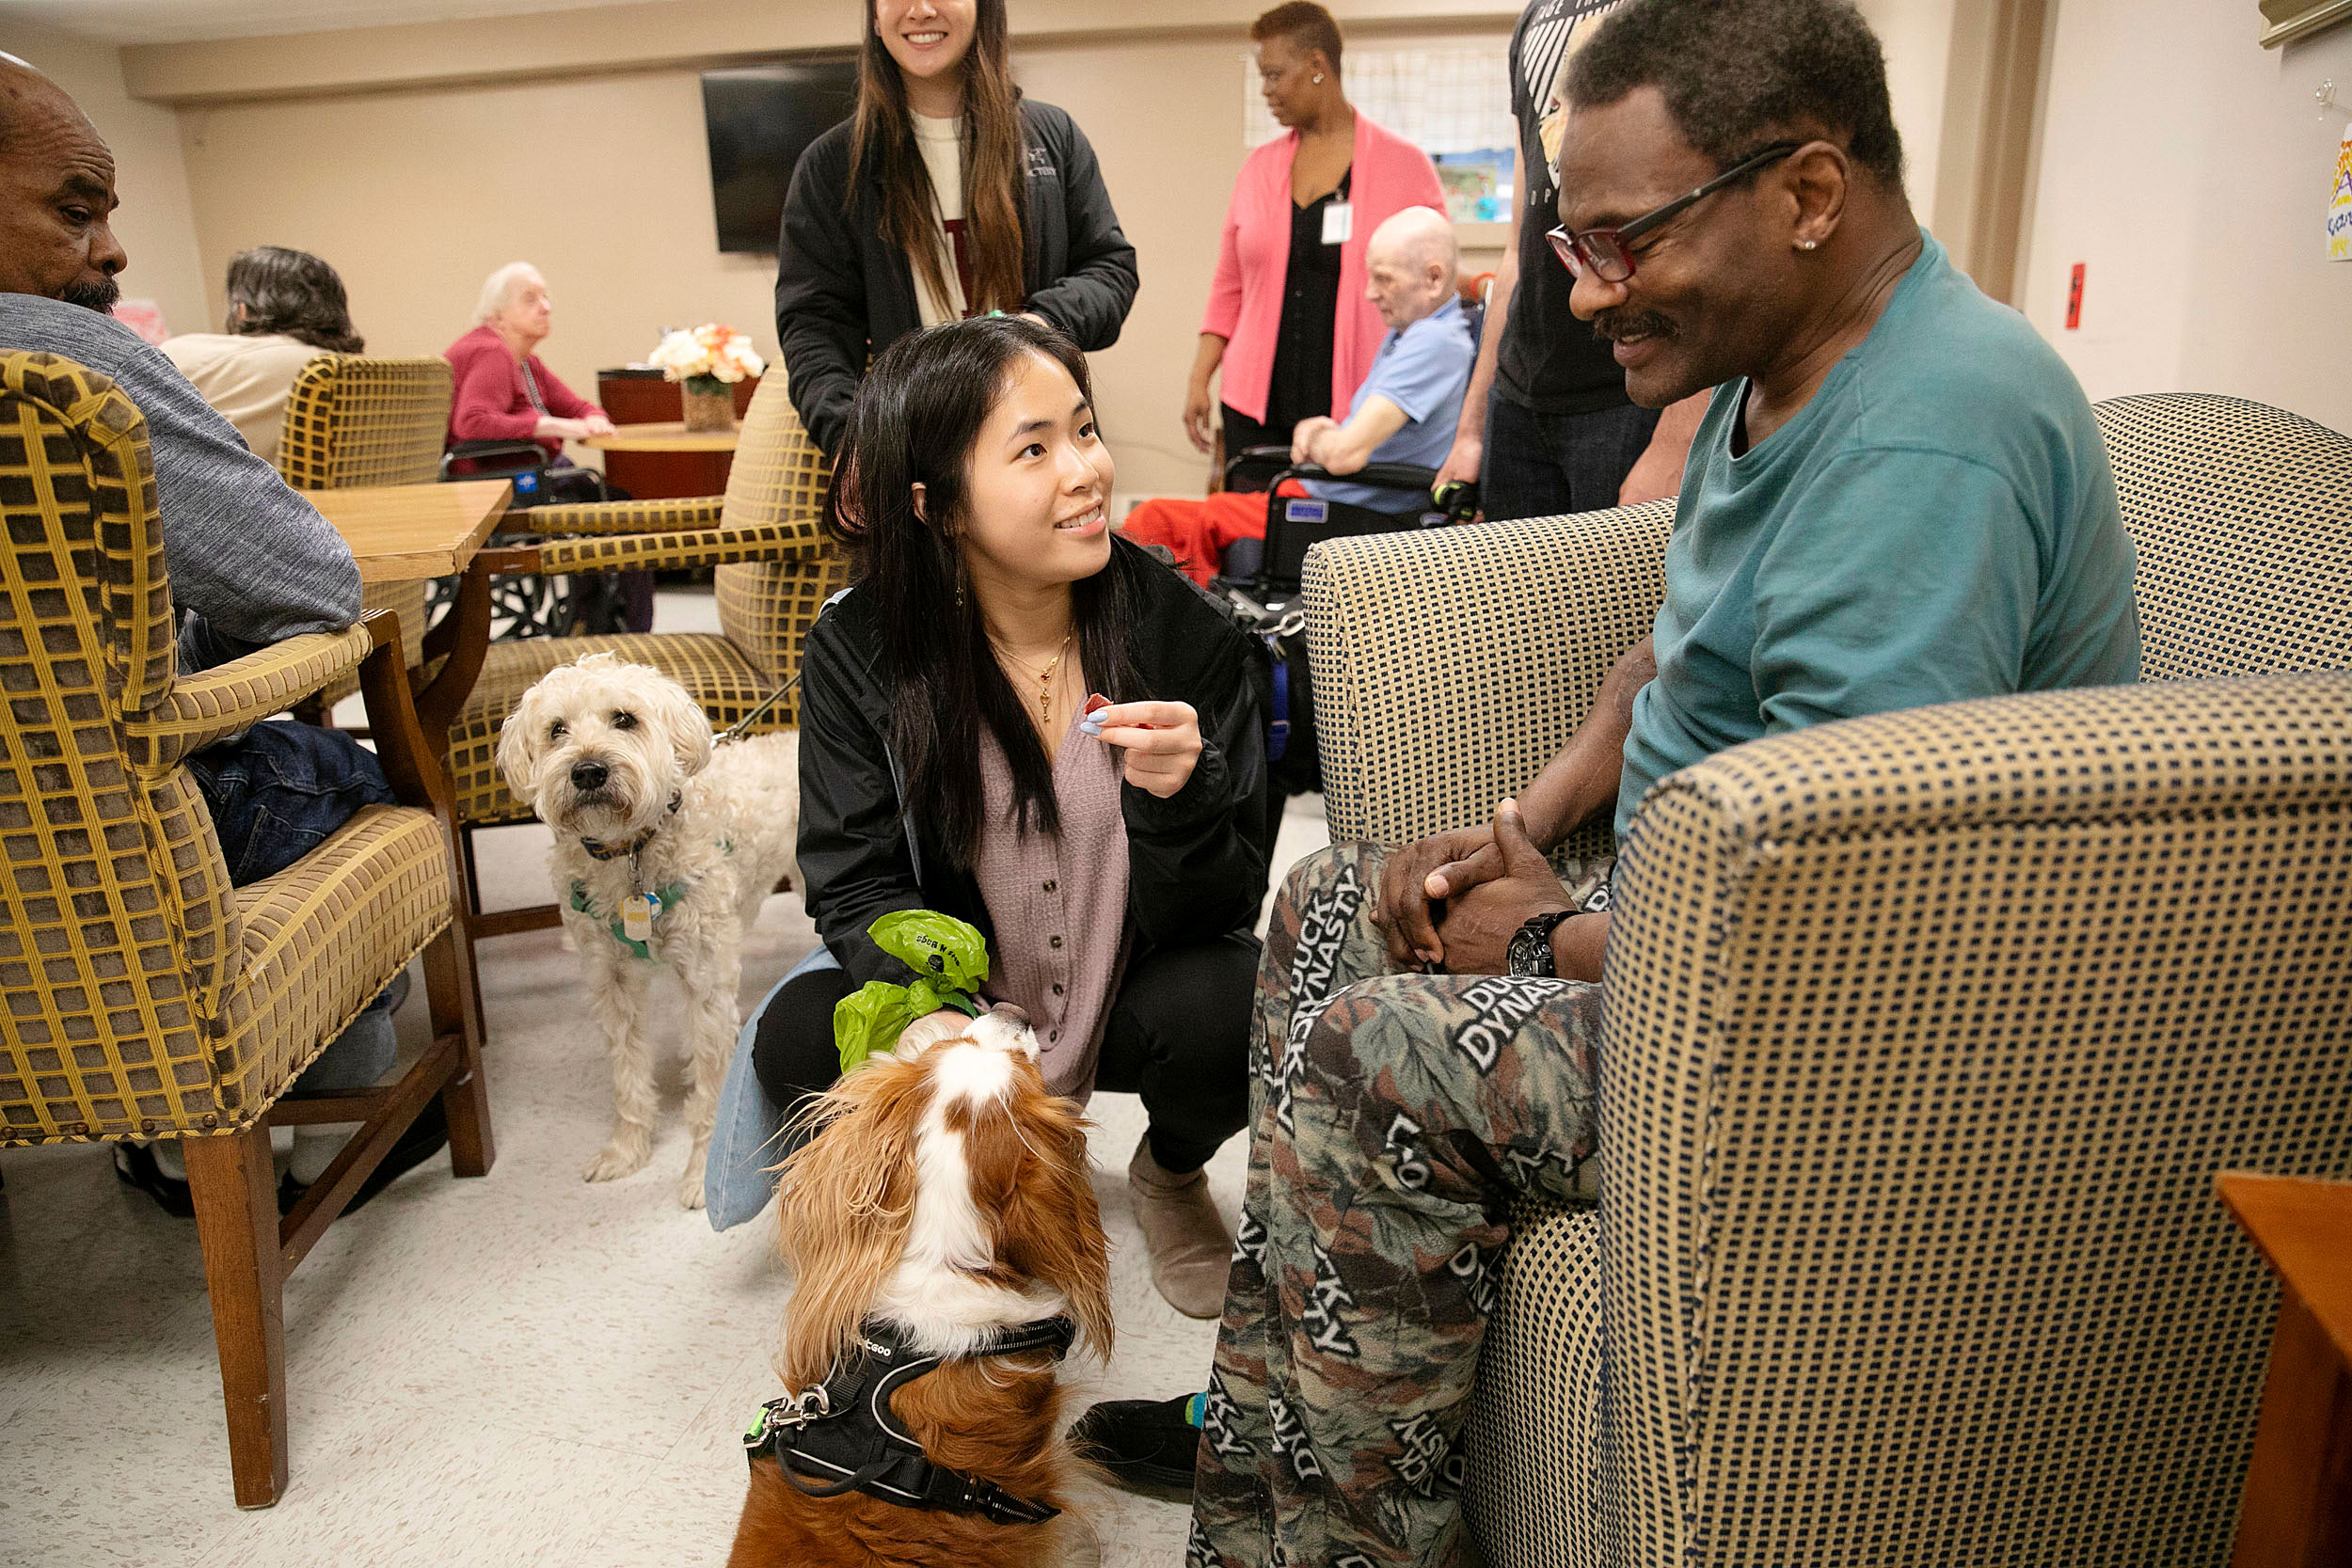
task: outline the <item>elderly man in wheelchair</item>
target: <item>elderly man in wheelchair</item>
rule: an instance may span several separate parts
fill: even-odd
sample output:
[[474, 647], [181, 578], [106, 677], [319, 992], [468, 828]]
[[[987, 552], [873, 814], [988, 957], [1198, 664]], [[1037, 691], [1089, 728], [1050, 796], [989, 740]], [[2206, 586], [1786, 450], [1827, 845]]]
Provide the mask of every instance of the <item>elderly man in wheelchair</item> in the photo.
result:
[[[1228, 463], [1226, 491], [1200, 499], [1155, 499], [1137, 504], [1121, 528], [1132, 541], [1168, 547], [1182, 569], [1205, 587], [1222, 567], [1231, 578], [1253, 580], [1263, 593], [1295, 589], [1298, 565], [1309, 545], [1325, 538], [1416, 527], [1433, 505], [1428, 486], [1447, 454], [1476, 353], [1475, 335], [1455, 289], [1459, 252], [1452, 225], [1442, 213], [1418, 206], [1393, 214], [1375, 230], [1367, 246], [1365, 290], [1390, 329], [1344, 421], [1316, 416], [1296, 425], [1291, 448], [1251, 448]], [[1237, 481], [1276, 481], [1266, 493], [1233, 489]]]

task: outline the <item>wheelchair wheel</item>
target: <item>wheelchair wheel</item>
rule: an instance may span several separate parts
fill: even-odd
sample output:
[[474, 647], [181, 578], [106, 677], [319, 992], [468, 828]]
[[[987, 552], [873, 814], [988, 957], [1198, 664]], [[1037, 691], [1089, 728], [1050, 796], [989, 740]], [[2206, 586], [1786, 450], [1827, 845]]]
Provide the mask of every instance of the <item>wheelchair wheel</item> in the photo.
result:
[[[626, 597], [611, 574], [585, 576], [501, 575], [491, 579], [490, 641], [501, 641], [530, 638], [599, 634], [625, 630]], [[454, 603], [459, 578], [437, 578], [427, 589], [428, 625], [437, 622]]]

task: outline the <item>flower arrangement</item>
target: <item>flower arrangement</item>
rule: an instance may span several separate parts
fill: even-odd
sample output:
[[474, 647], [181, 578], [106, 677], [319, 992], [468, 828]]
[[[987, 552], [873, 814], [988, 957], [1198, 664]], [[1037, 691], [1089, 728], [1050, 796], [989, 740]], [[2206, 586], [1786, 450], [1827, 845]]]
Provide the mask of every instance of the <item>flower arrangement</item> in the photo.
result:
[[663, 370], [665, 380], [684, 383], [688, 391], [707, 394], [724, 394], [729, 384], [763, 374], [766, 366], [747, 335], [723, 324], [711, 323], [693, 328], [668, 331], [648, 357], [649, 363]]

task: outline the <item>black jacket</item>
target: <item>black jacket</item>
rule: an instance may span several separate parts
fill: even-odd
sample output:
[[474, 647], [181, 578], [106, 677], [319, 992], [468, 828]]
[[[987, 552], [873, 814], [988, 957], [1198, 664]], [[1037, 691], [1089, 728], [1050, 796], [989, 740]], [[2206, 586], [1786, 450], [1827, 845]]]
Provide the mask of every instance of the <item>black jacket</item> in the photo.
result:
[[[855, 206], [845, 212], [852, 123], [844, 121], [811, 144], [796, 165], [783, 210], [776, 293], [777, 329], [793, 404], [808, 432], [829, 457], [837, 454], [858, 383], [869, 359], [921, 325], [912, 262], [880, 234], [881, 180], [869, 167]], [[1027, 150], [1028, 197], [1025, 220], [1025, 305], [1090, 352], [1115, 343], [1137, 289], [1136, 252], [1120, 229], [1091, 147], [1067, 113], [1056, 107], [1025, 100], [1020, 106]]]
[[[1192, 944], [1254, 927], [1267, 884], [1272, 819], [1263, 746], [1267, 672], [1264, 651], [1188, 579], [1131, 544], [1115, 538], [1110, 570], [1129, 574], [1140, 610], [1132, 647], [1145, 691], [1152, 699], [1185, 701], [1198, 710], [1204, 749], [1186, 785], [1166, 800], [1126, 784], [1121, 791], [1130, 858], [1127, 929], [1143, 945]], [[801, 697], [799, 863], [808, 910], [824, 942], [856, 983], [908, 980], [907, 967], [871, 943], [866, 929], [878, 916], [894, 910], [930, 909], [966, 921], [994, 938], [976, 879], [952, 866], [930, 820], [903, 800], [889, 743], [890, 692], [882, 670], [882, 627], [869, 594], [855, 587], [824, 608], [805, 640]]]

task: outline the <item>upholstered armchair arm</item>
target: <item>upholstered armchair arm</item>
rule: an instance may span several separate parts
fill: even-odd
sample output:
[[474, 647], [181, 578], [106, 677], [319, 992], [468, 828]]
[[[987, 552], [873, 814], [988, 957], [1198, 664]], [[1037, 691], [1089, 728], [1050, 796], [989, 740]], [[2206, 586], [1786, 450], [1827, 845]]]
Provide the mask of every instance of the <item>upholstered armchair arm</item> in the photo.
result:
[[813, 522], [798, 522], [615, 537], [548, 540], [536, 546], [540, 571], [551, 574], [641, 568], [670, 570], [757, 560], [816, 559], [826, 547]]
[[145, 778], [161, 777], [195, 751], [279, 713], [360, 666], [373, 645], [373, 635], [363, 623], [338, 632], [309, 634], [288, 639], [198, 674], [178, 676], [167, 700], [126, 723], [126, 745], [134, 765]]
[[[1487, 819], [1498, 798], [1522, 787], [1557, 752], [1587, 712], [1616, 658], [1648, 633], [1663, 594], [1662, 557], [1675, 508], [1663, 501], [1583, 515], [1345, 538], [1319, 544], [1307, 557], [1303, 585], [1327, 810], [1334, 837], [1399, 845], [1438, 831]], [[1607, 846], [1605, 825], [1570, 837], [1564, 851], [1591, 853]]]
[[717, 526], [722, 520], [723, 497], [706, 497], [546, 505], [509, 513], [502, 524], [508, 530], [548, 535], [624, 535], [704, 529]]

